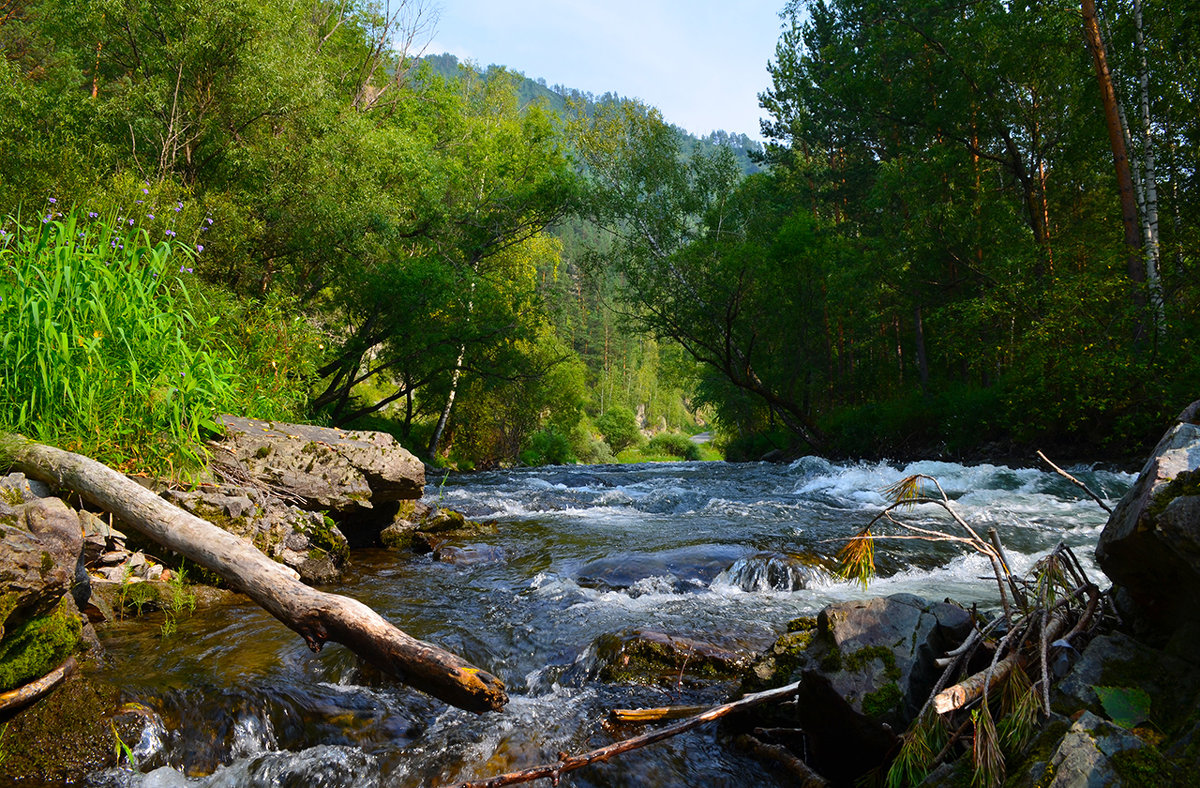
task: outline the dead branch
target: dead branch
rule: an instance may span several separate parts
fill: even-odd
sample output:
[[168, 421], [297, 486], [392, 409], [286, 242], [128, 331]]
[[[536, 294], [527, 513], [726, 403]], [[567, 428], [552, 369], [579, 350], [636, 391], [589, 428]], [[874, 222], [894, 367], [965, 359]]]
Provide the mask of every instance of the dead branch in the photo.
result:
[[546, 778], [557, 784], [562, 774], [594, 763], [606, 761], [612, 757], [674, 736], [726, 715], [731, 712], [782, 699], [796, 694], [800, 686], [800, 681], [786, 686], [745, 696], [739, 700], [713, 707], [699, 714], [672, 725], [628, 739], [621, 740], [581, 755], [571, 756], [562, 755], [558, 763], [541, 765], [526, 770], [499, 775], [485, 780], [460, 783], [456, 788], [495, 788]]
[[798, 788], [822, 788], [830, 784], [789, 749], [781, 745], [767, 744], [751, 734], [741, 734], [735, 740], [736, 744], [761, 759], [775, 762], [798, 779], [794, 784]]
[[0, 694], [0, 713], [4, 713], [24, 706], [42, 697], [54, 689], [76, 669], [77, 664], [74, 657], [69, 657], [64, 663], [44, 676], [23, 686]]
[[1102, 508], [1110, 515], [1113, 513], [1113, 509], [1084, 483], [1064, 470], [1048, 459], [1042, 451], [1038, 450], [1036, 454], [1056, 472], [1081, 489], [1086, 493]]

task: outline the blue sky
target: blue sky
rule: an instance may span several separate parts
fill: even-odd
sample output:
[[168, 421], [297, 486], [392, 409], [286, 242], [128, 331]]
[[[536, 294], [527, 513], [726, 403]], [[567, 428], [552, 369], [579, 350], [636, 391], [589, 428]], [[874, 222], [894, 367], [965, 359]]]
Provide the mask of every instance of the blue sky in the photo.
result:
[[666, 120], [701, 136], [717, 129], [759, 136], [757, 94], [770, 86], [765, 64], [773, 57], [784, 0], [752, 0], [740, 3], [710, 0], [490, 0], [439, 0], [439, 20], [425, 52], [432, 55], [447, 52], [485, 67], [492, 64], [504, 65], [531, 78], [599, 94], [610, 91], [659, 107]]

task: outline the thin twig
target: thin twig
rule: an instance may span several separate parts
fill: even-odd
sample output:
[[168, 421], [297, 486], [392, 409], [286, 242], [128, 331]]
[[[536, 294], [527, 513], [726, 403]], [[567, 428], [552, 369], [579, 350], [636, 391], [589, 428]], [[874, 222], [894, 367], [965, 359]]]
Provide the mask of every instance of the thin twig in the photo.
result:
[[1056, 472], [1081, 489], [1085, 492], [1102, 508], [1110, 515], [1113, 513], [1113, 509], [1084, 483], [1064, 470], [1048, 459], [1042, 451], [1038, 450], [1036, 454]]

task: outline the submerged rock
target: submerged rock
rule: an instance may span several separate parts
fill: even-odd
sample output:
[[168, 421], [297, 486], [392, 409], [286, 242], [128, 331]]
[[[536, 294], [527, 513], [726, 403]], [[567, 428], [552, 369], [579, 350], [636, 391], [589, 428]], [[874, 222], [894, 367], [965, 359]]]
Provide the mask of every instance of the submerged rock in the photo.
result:
[[690, 682], [734, 678], [747, 662], [746, 655], [698, 640], [647, 630], [638, 630], [617, 635], [605, 635], [596, 642], [597, 674], [603, 681], [644, 684], [675, 684], [685, 679]]

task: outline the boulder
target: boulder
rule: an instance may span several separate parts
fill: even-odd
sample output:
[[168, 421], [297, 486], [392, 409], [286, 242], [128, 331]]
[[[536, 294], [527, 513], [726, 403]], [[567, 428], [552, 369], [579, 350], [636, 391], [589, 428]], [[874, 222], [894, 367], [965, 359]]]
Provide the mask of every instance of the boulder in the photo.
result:
[[753, 666], [747, 681], [748, 690], [783, 685], [800, 679], [808, 671], [824, 675], [834, 691], [855, 711], [899, 728], [906, 724], [925, 701], [940, 672], [933, 661], [961, 643], [972, 629], [971, 617], [964, 609], [949, 603], [931, 603], [910, 594], [896, 594], [888, 597], [831, 604], [822, 610], [816, 619], [799, 619], [789, 624], [789, 630]]
[[[219, 444], [240, 470], [296, 501], [303, 509], [328, 511], [335, 519], [363, 516], [365, 511], [387, 504], [422, 497], [425, 480], [424, 465], [386, 433], [345, 430], [315, 426], [286, 424], [232, 416], [222, 416], [226, 434]], [[383, 517], [382, 528], [394, 515], [394, 508]]]
[[1141, 634], [1165, 639], [1187, 621], [1195, 625], [1194, 611], [1200, 603], [1200, 400], [1187, 407], [1160, 441], [1133, 486], [1114, 510], [1100, 537], [1096, 551], [1098, 563], [1118, 589], [1117, 598], [1125, 618], [1139, 628]]
[[215, 485], [191, 491], [171, 490], [163, 494], [165, 498], [180, 507], [230, 532], [247, 539], [267, 555], [295, 570], [303, 581], [310, 584], [330, 583], [339, 579], [348, 554], [347, 540], [340, 531], [319, 512], [308, 511], [285, 503], [259, 490]]
[[55, 498], [35, 498], [18, 506], [0, 502], [0, 636], [20, 623], [53, 610], [63, 595], [72, 589], [80, 562], [83, 540], [79, 517], [65, 503]]
[[673, 685], [685, 679], [690, 682], [734, 678], [747, 662], [745, 655], [705, 642], [685, 637], [646, 630], [637, 630], [616, 635], [604, 635], [596, 641], [597, 675], [602, 680], [612, 682]]
[[1049, 788], [1083, 788], [1093, 786], [1136, 785], [1140, 783], [1123, 778], [1113, 762], [1123, 754], [1142, 750], [1146, 745], [1135, 735], [1089, 712], [1084, 712], [1073, 724], [1058, 746], [1037, 785]]

